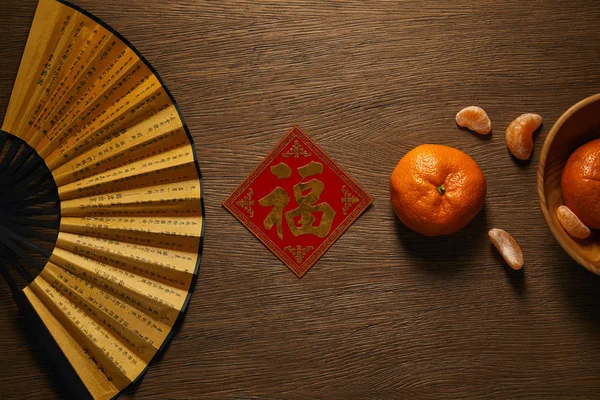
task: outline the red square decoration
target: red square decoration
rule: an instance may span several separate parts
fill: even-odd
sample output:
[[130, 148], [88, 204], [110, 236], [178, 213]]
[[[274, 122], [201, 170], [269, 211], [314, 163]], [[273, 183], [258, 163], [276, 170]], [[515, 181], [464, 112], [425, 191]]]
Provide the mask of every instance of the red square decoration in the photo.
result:
[[373, 198], [351, 178], [310, 138], [295, 126], [276, 146], [256, 168], [234, 191], [222, 204], [298, 276], [302, 277], [372, 202]]

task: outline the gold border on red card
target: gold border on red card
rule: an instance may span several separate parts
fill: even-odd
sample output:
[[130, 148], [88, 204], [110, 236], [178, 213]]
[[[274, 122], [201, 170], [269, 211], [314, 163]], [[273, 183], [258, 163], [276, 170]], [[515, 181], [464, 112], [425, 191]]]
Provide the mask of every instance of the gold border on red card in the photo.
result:
[[[227, 198], [222, 204], [233, 215], [292, 271], [300, 278], [302, 277], [349, 227], [369, 206], [373, 202], [373, 198], [351, 177], [347, 174], [320, 148], [316, 142], [302, 131], [298, 126], [294, 126], [277, 144], [264, 159], [242, 182]], [[341, 224], [322, 242], [314, 252], [299, 265], [293, 262], [292, 258], [284, 252], [268, 237], [234, 203], [236, 199], [248, 190], [256, 179], [286, 147], [293, 143], [293, 139], [299, 139], [315, 154], [359, 197], [360, 201], [352, 209]]]

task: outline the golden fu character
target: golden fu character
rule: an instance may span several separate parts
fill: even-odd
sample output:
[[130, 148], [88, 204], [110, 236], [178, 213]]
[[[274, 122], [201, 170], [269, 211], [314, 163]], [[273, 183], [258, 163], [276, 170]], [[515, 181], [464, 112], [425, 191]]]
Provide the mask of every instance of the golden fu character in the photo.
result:
[[263, 223], [265, 228], [269, 230], [275, 225], [277, 225], [277, 233], [279, 238], [283, 240], [282, 223], [282, 218], [283, 210], [289, 202], [289, 196], [283, 188], [278, 187], [269, 194], [258, 201], [261, 206], [272, 206], [273, 208], [269, 214], [268, 214]]
[[[297, 208], [285, 213], [286, 221], [293, 235], [313, 234], [320, 238], [324, 237], [329, 233], [336, 213], [330, 205], [326, 203], [317, 204], [324, 189], [324, 183], [316, 178], [306, 182], [300, 182], [293, 187], [294, 197], [298, 204]], [[278, 187], [258, 202], [262, 206], [274, 206], [263, 222], [266, 229], [270, 230], [273, 226], [277, 224], [277, 233], [279, 238], [283, 240], [282, 225], [283, 210], [289, 202], [289, 196], [282, 187]], [[297, 170], [303, 179], [321, 173], [323, 169], [322, 163], [311, 162]], [[287, 172], [289, 168], [286, 164], [282, 163], [270, 169], [280, 179], [286, 179], [292, 174]], [[322, 218], [317, 226], [313, 225], [316, 219], [313, 213], [322, 212]], [[298, 226], [294, 220], [299, 217]], [[311, 190], [307, 195], [303, 195], [307, 190]]]
[[[294, 197], [297, 202], [299, 207], [286, 213], [286, 220], [290, 229], [295, 237], [304, 234], [313, 234], [320, 238], [324, 237], [328, 234], [333, 222], [333, 219], [336, 213], [330, 205], [326, 203], [322, 203], [314, 205], [319, 199], [324, 187], [324, 183], [317, 179], [313, 179], [305, 183], [299, 183], [294, 186]], [[315, 218], [313, 212], [322, 212], [322, 217], [318, 226], [313, 225]], [[295, 225], [294, 218], [300, 216], [299, 226]], [[310, 192], [305, 196], [301, 194], [310, 188]]]

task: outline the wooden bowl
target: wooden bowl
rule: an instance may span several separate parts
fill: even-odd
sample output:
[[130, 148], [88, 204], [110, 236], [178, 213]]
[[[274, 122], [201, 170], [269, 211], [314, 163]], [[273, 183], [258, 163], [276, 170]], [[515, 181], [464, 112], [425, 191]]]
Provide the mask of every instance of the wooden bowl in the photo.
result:
[[550, 131], [543, 146], [538, 167], [538, 174], [537, 185], [541, 208], [545, 218], [555, 238], [565, 251], [578, 263], [595, 274], [600, 275], [600, 240], [598, 232], [593, 232], [589, 239], [579, 240], [572, 237], [564, 230], [557, 219], [556, 210], [563, 203], [561, 187], [561, 176], [562, 170], [571, 153], [581, 145], [593, 139], [600, 137], [600, 92], [579, 102], [567, 110], [556, 122]]

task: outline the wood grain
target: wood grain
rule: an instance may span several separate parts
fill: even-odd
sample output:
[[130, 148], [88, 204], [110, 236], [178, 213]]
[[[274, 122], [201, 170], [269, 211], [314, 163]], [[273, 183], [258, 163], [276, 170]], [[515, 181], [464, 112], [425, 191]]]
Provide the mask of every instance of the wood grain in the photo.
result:
[[[543, 139], [553, 123], [570, 105], [600, 90], [600, 2], [588, 0], [530, 2], [481, 0], [477, 2], [409, 1], [238, 1], [76, 0], [76, 4], [97, 15], [127, 37], [157, 69], [179, 103], [194, 137], [205, 182], [207, 214], [205, 249], [198, 282], [185, 320], [163, 357], [154, 364], [139, 385], [128, 390], [122, 398], [289, 399], [596, 398], [600, 392], [600, 279], [573, 262], [555, 241], [542, 216], [536, 192], [536, 167]], [[376, 199], [374, 204], [300, 281], [219, 204], [293, 124], [298, 124]], [[448, 144], [467, 152], [479, 163], [488, 181], [487, 206], [466, 229], [449, 237], [426, 239], [406, 230], [396, 218], [388, 202], [388, 177], [400, 157], [411, 148], [424, 142]], [[0, 384], [3, 398], [56, 398], [65, 394], [17, 311], [6, 287], [0, 289], [0, 334], [4, 341], [0, 355]], [[35, 7], [35, 0], [2, 0], [0, 32], [0, 118], [3, 117]], [[545, 118], [530, 162], [515, 162], [506, 149], [503, 132], [512, 119], [525, 112], [537, 112]], [[509, 272], [486, 237], [491, 227], [503, 228], [518, 240], [526, 256], [523, 274]], [[493, 133], [483, 138], [455, 127], [454, 114], [472, 103], [485, 109], [493, 122]]]

